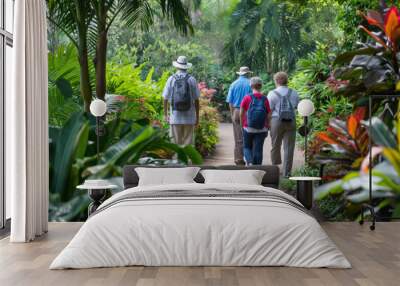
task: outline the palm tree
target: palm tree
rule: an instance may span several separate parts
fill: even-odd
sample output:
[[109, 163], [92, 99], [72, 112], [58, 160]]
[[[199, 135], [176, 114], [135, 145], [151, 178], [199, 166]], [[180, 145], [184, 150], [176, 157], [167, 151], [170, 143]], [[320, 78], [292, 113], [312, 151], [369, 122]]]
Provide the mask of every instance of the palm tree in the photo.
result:
[[88, 54], [89, 49], [88, 44], [88, 31], [93, 19], [94, 14], [89, 2], [85, 0], [47, 0], [48, 8], [48, 20], [68, 37], [73, 45], [75, 46], [78, 52], [78, 59], [80, 67], [80, 92], [84, 105], [84, 110], [88, 113], [90, 103], [92, 99], [92, 87], [90, 83], [90, 78]]
[[232, 14], [230, 26], [231, 36], [224, 48], [224, 62], [227, 64], [245, 64], [250, 66], [255, 70], [266, 70], [269, 74], [281, 70], [289, 70], [293, 68], [298, 58], [305, 54], [307, 50], [301, 38], [302, 28], [306, 20], [305, 13], [300, 9], [296, 9], [297, 5], [285, 3], [279, 3], [273, 0], [264, 0], [260, 1], [250, 0], [242, 0], [238, 4]]
[[[192, 29], [190, 18], [188, 10], [184, 5], [181, 0], [159, 0], [155, 1], [143, 0], [92, 0], [90, 1], [95, 12], [95, 16], [94, 20], [97, 28], [96, 53], [94, 62], [96, 70], [96, 94], [99, 99], [104, 99], [106, 91], [106, 73], [107, 51], [107, 42], [108, 32], [115, 19], [119, 17], [125, 22], [127, 26], [136, 27], [146, 29], [153, 24], [153, 16], [156, 8], [161, 9], [162, 15], [172, 20], [176, 28], [185, 34]], [[154, 4], [158, 4], [158, 7], [154, 7]]]
[[153, 24], [154, 14], [157, 9], [161, 9], [163, 16], [172, 20], [176, 28], [184, 33], [192, 30], [190, 18], [187, 8], [183, 5], [181, 0], [158, 0], [154, 1], [150, 0], [47, 0], [48, 8], [48, 19], [53, 24], [68, 37], [78, 50], [78, 56], [81, 72], [81, 82], [80, 87], [85, 111], [88, 112], [92, 97], [92, 87], [90, 79], [90, 73], [89, 56], [93, 55], [96, 74], [96, 96], [101, 99], [104, 99], [106, 91], [106, 84], [107, 42], [108, 32], [115, 19], [119, 17], [124, 21], [127, 26], [146, 29]]

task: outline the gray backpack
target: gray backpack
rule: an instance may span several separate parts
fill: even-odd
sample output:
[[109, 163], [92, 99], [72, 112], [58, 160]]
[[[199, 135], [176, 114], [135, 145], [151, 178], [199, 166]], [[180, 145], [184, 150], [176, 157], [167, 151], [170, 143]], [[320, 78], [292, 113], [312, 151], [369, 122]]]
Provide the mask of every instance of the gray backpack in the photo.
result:
[[189, 73], [184, 76], [180, 76], [179, 74], [175, 74], [174, 76], [173, 74], [174, 79], [174, 83], [172, 89], [172, 99], [171, 101], [172, 109], [178, 111], [187, 111], [191, 109], [192, 101], [189, 84], [188, 81], [190, 77]]
[[283, 96], [275, 90], [274, 93], [279, 96], [280, 102], [279, 115], [279, 120], [283, 122], [291, 122], [295, 120], [295, 111], [290, 101], [290, 97], [292, 93], [292, 89], [289, 89], [287, 96]]

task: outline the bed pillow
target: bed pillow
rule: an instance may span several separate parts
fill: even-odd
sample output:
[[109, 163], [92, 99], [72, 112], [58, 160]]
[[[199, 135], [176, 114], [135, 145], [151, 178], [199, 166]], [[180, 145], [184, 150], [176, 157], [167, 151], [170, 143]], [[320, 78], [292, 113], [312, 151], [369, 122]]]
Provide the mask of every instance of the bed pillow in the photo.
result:
[[139, 177], [138, 186], [161, 185], [172, 184], [176, 184], [195, 183], [194, 179], [198, 173], [200, 169], [199, 167], [172, 168], [152, 168], [136, 167], [135, 170]]
[[262, 180], [266, 172], [261, 170], [203, 170], [199, 173], [201, 173], [205, 180], [205, 184], [218, 183], [231, 183], [238, 184], [257, 185], [262, 185]]

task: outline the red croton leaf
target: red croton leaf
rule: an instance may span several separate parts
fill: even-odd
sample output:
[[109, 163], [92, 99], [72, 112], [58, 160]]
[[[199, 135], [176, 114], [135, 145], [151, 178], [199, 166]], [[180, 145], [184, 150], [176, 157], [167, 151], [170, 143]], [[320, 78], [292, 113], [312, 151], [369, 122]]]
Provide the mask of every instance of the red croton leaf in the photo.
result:
[[392, 43], [396, 43], [400, 36], [400, 13], [396, 6], [395, 8], [393, 5], [387, 13], [385, 17], [384, 27], [385, 29], [385, 33], [386, 35]]
[[317, 138], [329, 144], [337, 144], [337, 142], [333, 139], [331, 138], [327, 132], [318, 132], [316, 135]]
[[368, 10], [366, 15], [363, 13], [360, 14], [368, 21], [368, 23], [371, 25], [379, 27], [383, 32], [384, 30], [384, 17], [380, 12], [373, 10]]
[[364, 31], [369, 35], [377, 42], [386, 49], [388, 48], [388, 47], [384, 41], [384, 40], [377, 36], [377, 35], [370, 31], [366, 28], [364, 26], [360, 26], [360, 29], [364, 30]]
[[367, 109], [364, 105], [364, 107], [358, 107], [353, 114], [354, 114], [354, 115], [358, 121], [360, 121], [364, 119], [366, 114]]
[[357, 135], [357, 129], [358, 131], [360, 121], [364, 119], [366, 111], [366, 107], [358, 107], [353, 114], [350, 115], [347, 120], [347, 126], [349, 135], [354, 139], [356, 139]]
[[355, 139], [357, 131], [357, 129], [359, 122], [355, 116], [354, 115], [350, 115], [348, 118], [347, 122], [348, 132], [350, 136], [354, 139]]

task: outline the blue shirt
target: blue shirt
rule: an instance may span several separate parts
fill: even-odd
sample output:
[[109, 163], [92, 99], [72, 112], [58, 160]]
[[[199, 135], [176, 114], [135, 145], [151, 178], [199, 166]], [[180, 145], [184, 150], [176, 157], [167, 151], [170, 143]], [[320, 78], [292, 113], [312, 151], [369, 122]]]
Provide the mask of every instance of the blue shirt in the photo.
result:
[[243, 99], [246, 95], [251, 93], [252, 89], [251, 91], [250, 80], [245, 76], [240, 76], [237, 80], [232, 83], [229, 89], [228, 95], [226, 101], [227, 102], [231, 104], [236, 108], [240, 108], [240, 105]]

